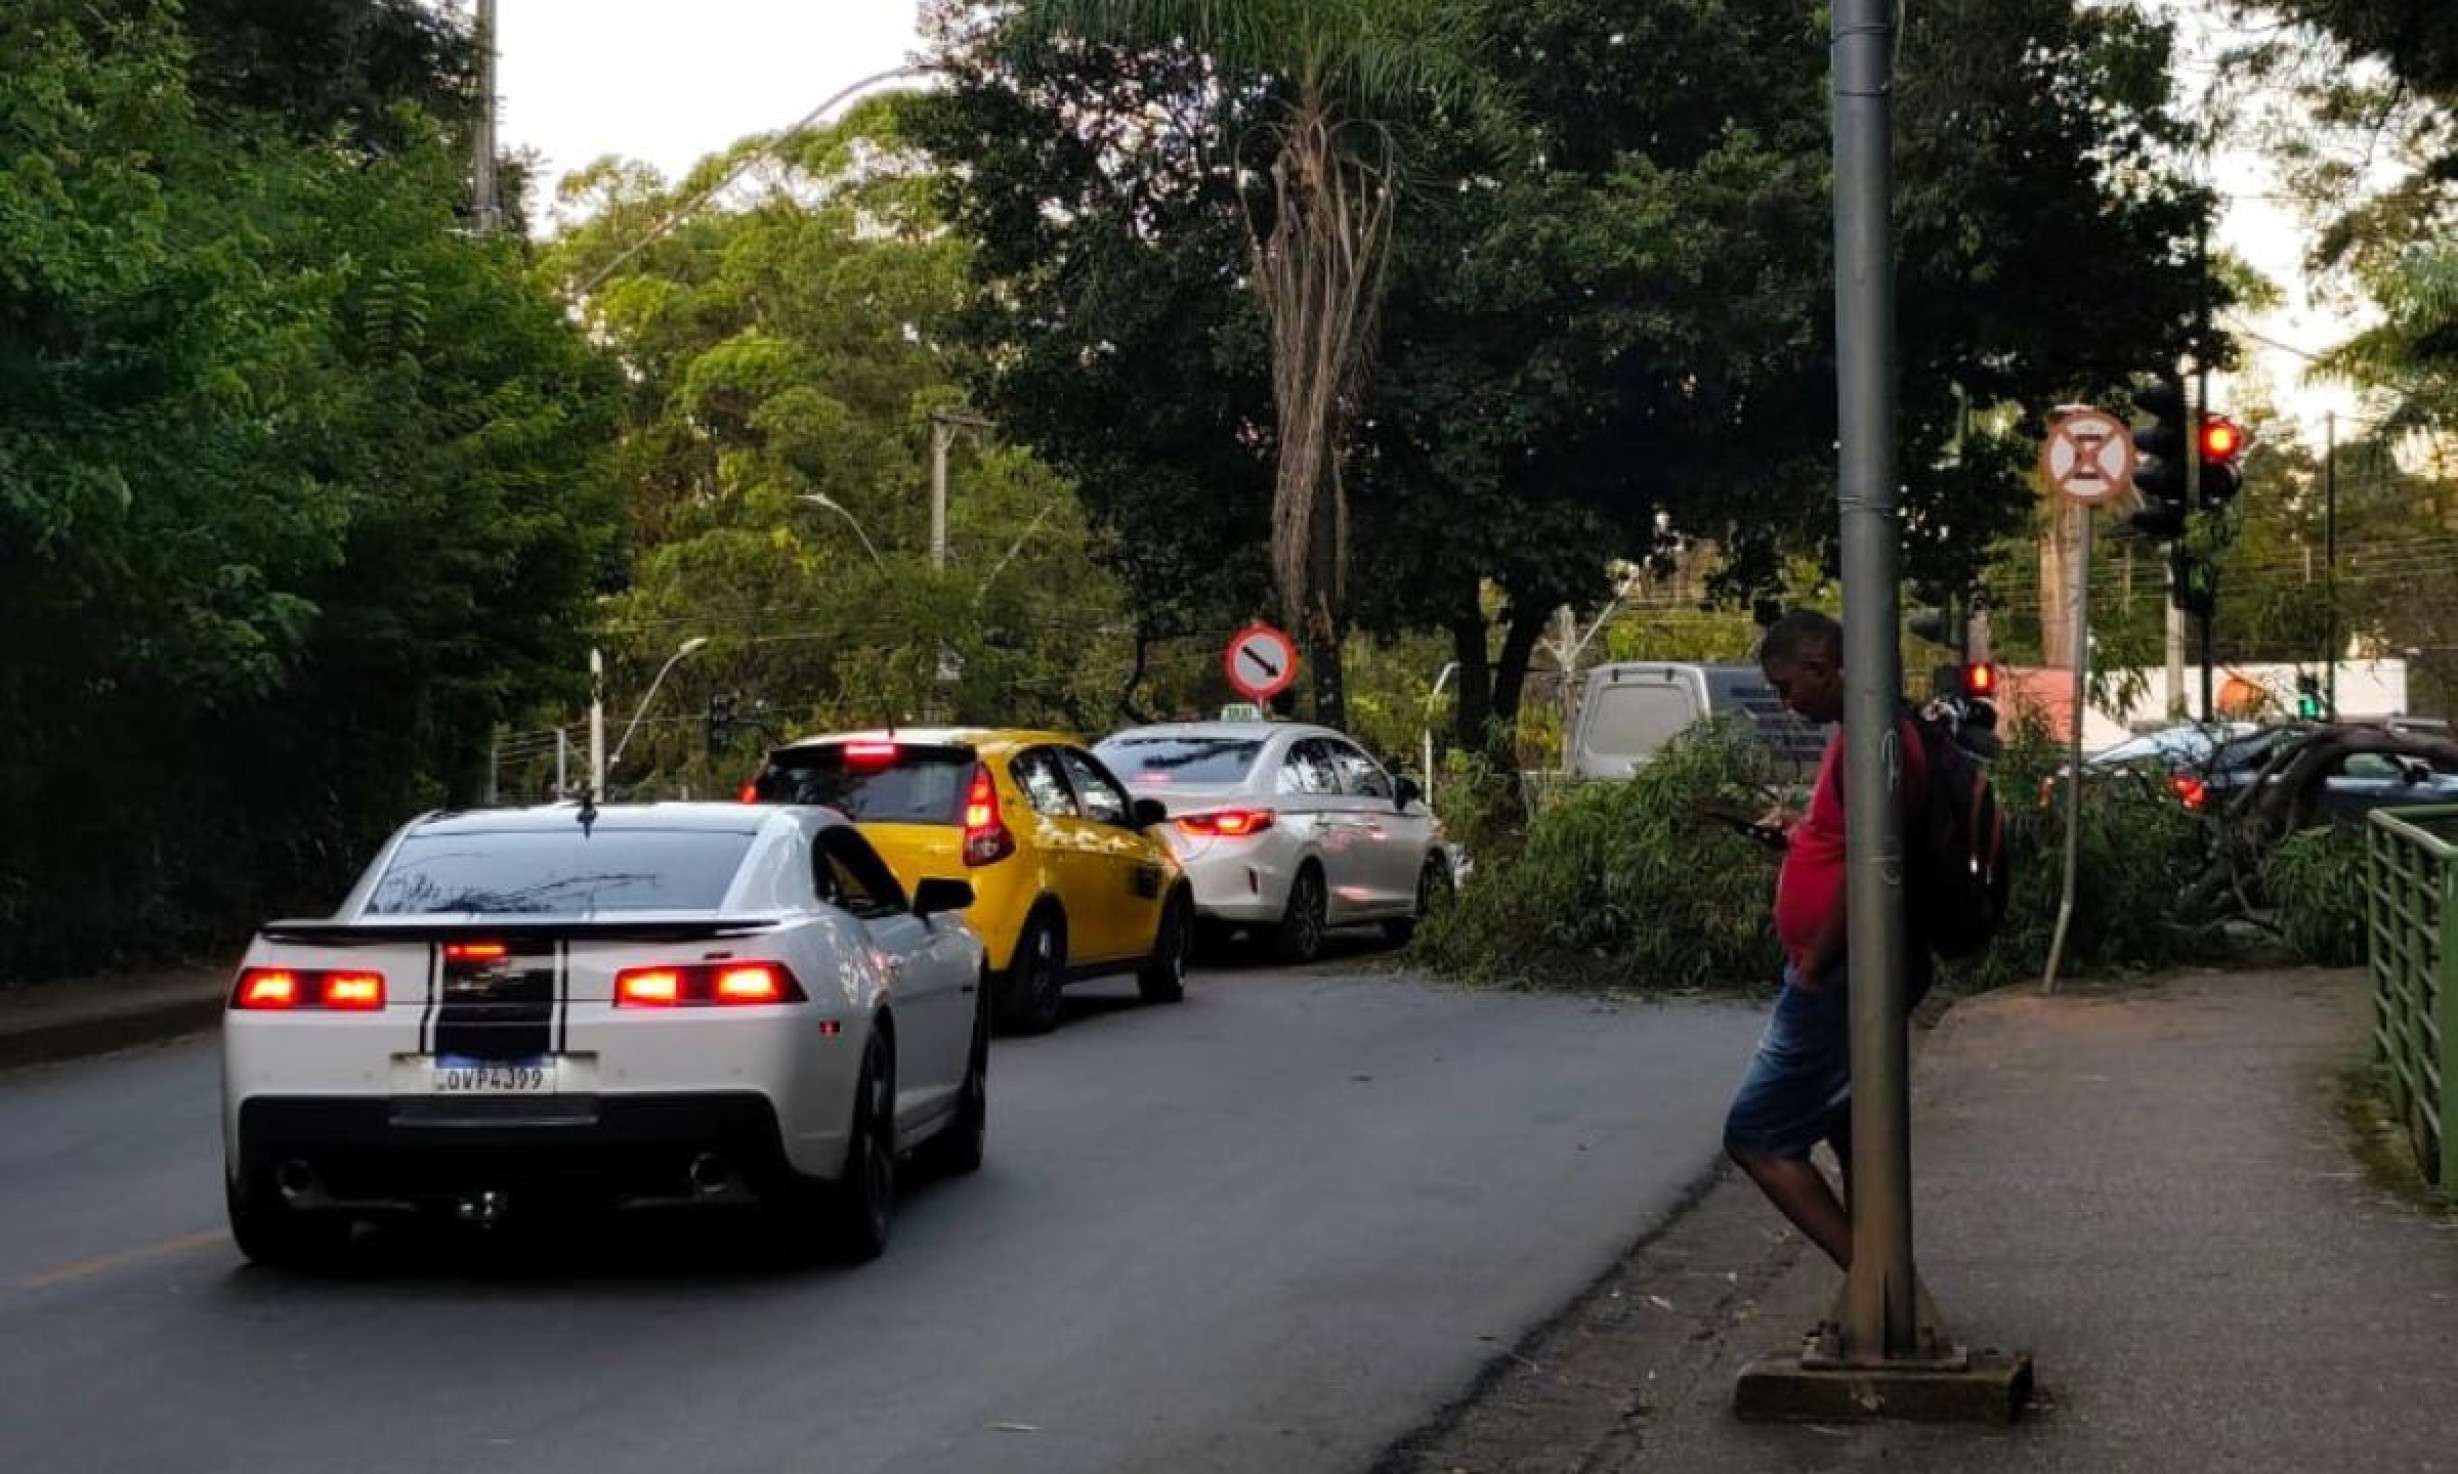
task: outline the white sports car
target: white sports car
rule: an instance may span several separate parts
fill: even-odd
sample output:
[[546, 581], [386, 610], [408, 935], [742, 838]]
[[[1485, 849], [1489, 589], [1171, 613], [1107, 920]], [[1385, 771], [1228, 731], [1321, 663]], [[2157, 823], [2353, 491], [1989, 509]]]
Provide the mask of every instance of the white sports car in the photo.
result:
[[271, 923], [253, 941], [234, 983], [224, 1033], [224, 1118], [229, 1221], [242, 1252], [258, 1262], [309, 1262], [340, 1250], [357, 1218], [424, 1208], [487, 1223], [534, 1200], [614, 1206], [651, 1200], [764, 1204], [795, 1246], [868, 1259], [886, 1244], [898, 1156], [921, 1147], [952, 1171], [979, 1166], [985, 1141], [987, 1031], [980, 941], [954, 915], [972, 902], [963, 881], [928, 880], [911, 899], [853, 825], [823, 808], [702, 804], [560, 806], [424, 816], [391, 838], [331, 919]]

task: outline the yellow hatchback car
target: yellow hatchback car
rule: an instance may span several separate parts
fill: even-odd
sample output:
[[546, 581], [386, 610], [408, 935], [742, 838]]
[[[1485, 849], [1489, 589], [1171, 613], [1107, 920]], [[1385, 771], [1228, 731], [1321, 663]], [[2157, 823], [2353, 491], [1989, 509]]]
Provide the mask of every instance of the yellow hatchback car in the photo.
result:
[[743, 795], [753, 802], [827, 805], [853, 820], [910, 892], [924, 878], [942, 877], [969, 882], [976, 899], [965, 915], [982, 939], [999, 1021], [1010, 1032], [1043, 1033], [1059, 1020], [1061, 989], [1071, 980], [1133, 971], [1147, 1002], [1180, 1001], [1195, 929], [1192, 892], [1167, 842], [1146, 831], [1166, 820], [1160, 804], [1135, 798], [1082, 743], [1058, 733], [1015, 730], [933, 728], [835, 734], [803, 739], [775, 749]]

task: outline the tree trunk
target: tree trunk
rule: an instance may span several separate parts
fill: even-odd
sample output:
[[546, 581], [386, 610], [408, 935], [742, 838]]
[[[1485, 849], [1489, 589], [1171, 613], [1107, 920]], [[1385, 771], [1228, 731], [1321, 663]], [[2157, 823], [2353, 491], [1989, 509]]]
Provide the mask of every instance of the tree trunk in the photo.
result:
[[1491, 718], [1491, 663], [1488, 649], [1489, 629], [1486, 621], [1472, 596], [1466, 611], [1449, 623], [1457, 663], [1454, 740], [1462, 749], [1480, 753], [1488, 750], [1488, 724]]
[[1513, 605], [1492, 684], [1491, 719], [1486, 750], [1494, 761], [1512, 774], [1518, 773], [1517, 724], [1533, 652], [1550, 618], [1550, 611], [1540, 607], [1523, 608]]
[[[1341, 646], [1345, 624], [1338, 600], [1343, 532], [1338, 515], [1322, 515], [1312, 518], [1307, 572], [1310, 584], [1305, 632], [1312, 666], [1315, 719], [1321, 725], [1345, 731], [1345, 688]], [[1337, 487], [1336, 470], [1324, 477], [1328, 484]]]

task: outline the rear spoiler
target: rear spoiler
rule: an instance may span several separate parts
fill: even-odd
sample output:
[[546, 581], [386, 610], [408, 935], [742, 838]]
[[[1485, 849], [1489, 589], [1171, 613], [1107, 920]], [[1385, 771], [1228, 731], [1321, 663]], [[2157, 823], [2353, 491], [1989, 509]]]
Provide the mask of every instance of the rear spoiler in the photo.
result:
[[781, 925], [782, 917], [763, 915], [680, 918], [591, 919], [587, 918], [416, 919], [400, 921], [344, 922], [315, 919], [280, 920], [263, 926], [258, 934], [267, 941], [339, 947], [378, 945], [390, 942], [465, 939], [476, 936], [530, 940], [581, 940], [689, 942], [755, 933]]

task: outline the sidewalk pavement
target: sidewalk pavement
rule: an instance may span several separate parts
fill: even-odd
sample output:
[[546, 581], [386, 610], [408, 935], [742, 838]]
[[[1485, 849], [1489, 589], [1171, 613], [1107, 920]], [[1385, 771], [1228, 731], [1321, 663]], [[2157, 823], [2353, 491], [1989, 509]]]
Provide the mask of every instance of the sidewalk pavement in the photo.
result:
[[0, 991], [0, 1068], [70, 1058], [165, 1039], [210, 1027], [219, 1019], [233, 975], [230, 967], [181, 967], [38, 983]]
[[2015, 1428], [1743, 1425], [1730, 1412], [1735, 1373], [1752, 1356], [1796, 1342], [1831, 1302], [1840, 1276], [1779, 1222], [1746, 1182], [1730, 1175], [1556, 1325], [1520, 1347], [1508, 1372], [1384, 1467], [1435, 1472], [1921, 1470], [2161, 1471], [2458, 1470], [2458, 1225], [2394, 1199], [2361, 1172], [2337, 1109], [2340, 1071], [2363, 1056], [2368, 1001], [2360, 972], [2195, 973], [2044, 999], [2030, 986], [1960, 1002], [1919, 1052], [1914, 1091], [1916, 1256], [1951, 1328], [1964, 1343], [2034, 1352], [2042, 1397]]

